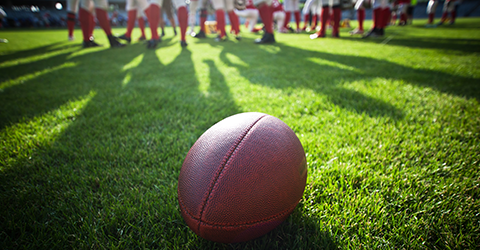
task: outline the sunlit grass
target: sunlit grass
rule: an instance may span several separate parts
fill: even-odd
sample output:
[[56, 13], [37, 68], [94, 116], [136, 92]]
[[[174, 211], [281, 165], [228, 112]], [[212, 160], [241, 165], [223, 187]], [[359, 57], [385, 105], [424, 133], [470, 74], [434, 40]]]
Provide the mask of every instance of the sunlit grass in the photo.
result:
[[[53, 249], [78, 248], [113, 249], [158, 248], [167, 249], [375, 249], [476, 249], [480, 244], [480, 104], [480, 32], [480, 18], [460, 18], [455, 25], [429, 29], [423, 27], [424, 20], [415, 20], [416, 26], [389, 27], [383, 39], [363, 39], [348, 36], [348, 29], [341, 29], [341, 39], [330, 38], [310, 40], [307, 34], [276, 34], [276, 45], [253, 45], [256, 35], [244, 32], [242, 41], [214, 42], [212, 37], [202, 40], [187, 38], [188, 48], [182, 49], [167, 27], [167, 35], [156, 50], [147, 50], [144, 44], [135, 42], [123, 49], [96, 48], [83, 50], [80, 43], [81, 31], [75, 30], [76, 42], [67, 42], [66, 30], [1, 31], [10, 43], [0, 45], [0, 221], [0, 249]], [[309, 170], [306, 190], [298, 207], [284, 223], [267, 235], [249, 242], [227, 245], [210, 242], [196, 236], [185, 224], [180, 214], [177, 199], [177, 179], [185, 155], [200, 135], [212, 125], [230, 115], [248, 111], [264, 112], [282, 119], [295, 131], [305, 149]], [[95, 36], [99, 43], [108, 45], [102, 30], [96, 29]], [[125, 30], [119, 27], [114, 33], [121, 34]], [[132, 37], [138, 37], [140, 33], [136, 28]]]

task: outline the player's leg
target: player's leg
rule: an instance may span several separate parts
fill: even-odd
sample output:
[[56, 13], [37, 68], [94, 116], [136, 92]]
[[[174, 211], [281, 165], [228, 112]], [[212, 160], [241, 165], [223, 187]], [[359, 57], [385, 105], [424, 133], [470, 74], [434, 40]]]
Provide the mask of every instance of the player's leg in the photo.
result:
[[145, 26], [145, 20], [143, 16], [144, 15], [139, 15], [141, 16], [137, 17], [139, 28], [141, 32], [141, 37], [137, 40], [142, 41], [146, 40], [145, 28], [146, 24]]
[[182, 47], [186, 47], [187, 46], [186, 39], [186, 35], [188, 24], [188, 13], [186, 5], [185, 0], [175, 0], [174, 4], [177, 9], [177, 16], [180, 28], [180, 43]]
[[161, 41], [161, 40], [158, 34], [158, 28], [160, 20], [160, 16], [161, 10], [162, 0], [150, 0], [148, 6], [144, 11], [147, 17], [150, 26], [151, 34], [151, 38], [148, 42], [147, 44], [147, 48], [154, 49]]
[[[275, 40], [273, 30], [273, 13], [272, 0], [254, 0], [254, 5], [258, 8], [260, 17], [264, 23], [265, 29], [264, 35], [260, 39], [256, 39], [255, 42], [257, 44], [262, 44], [275, 43]], [[286, 22], [288, 21], [287, 19]]]
[[216, 41], [225, 41], [226, 39], [226, 34], [225, 27], [226, 23], [225, 18], [225, 0], [213, 0], [212, 3], [215, 10], [217, 25], [217, 30], [221, 33], [217, 36]]
[[68, 38], [71, 42], [72, 41], [74, 40], [73, 31], [74, 33], [75, 23], [75, 19], [79, 9], [79, 0], [67, 0], [67, 22], [68, 34]]
[[300, 15], [299, 4], [299, 0], [294, 0], [293, 3], [293, 12], [296, 25], [296, 32], [299, 33], [301, 31], [300, 26], [300, 19], [301, 21]]
[[198, 0], [192, 0], [189, 5], [189, 9], [188, 14], [189, 12], [188, 22], [190, 26], [189, 32], [188, 33], [193, 35], [196, 22], [196, 13], [198, 6]]
[[230, 22], [232, 29], [233, 30], [235, 34], [235, 38], [238, 40], [240, 40], [239, 31], [240, 33], [239, 21], [238, 16], [235, 14], [234, 9], [234, 1], [232, 0], [225, 0], [225, 8], [229, 17]]
[[325, 37], [327, 23], [330, 18], [330, 7], [328, 1], [322, 1], [320, 0], [319, 2], [319, 6], [322, 6], [321, 12], [320, 29], [320, 30], [310, 36], [311, 39], [321, 38]]
[[281, 33], [284, 27], [285, 17], [286, 15], [284, 11], [275, 11], [273, 14], [273, 20], [276, 21], [277, 25], [277, 31]]
[[119, 38], [128, 42], [129, 44], [131, 41], [131, 34], [134, 28], [136, 19], [137, 19], [137, 5], [135, 0], [128, 0], [126, 1], [127, 21], [127, 28], [126, 33], [118, 37]]
[[106, 0], [93, 0], [95, 4], [95, 10], [96, 16], [100, 26], [104, 31], [108, 38], [110, 45], [111, 48], [122, 47], [126, 45], [121, 43], [120, 43], [117, 38], [112, 35], [111, 29], [110, 22], [107, 11], [108, 7], [108, 1]]
[[372, 36], [372, 37], [376, 37], [381, 36], [383, 29], [384, 18], [383, 17], [384, 12], [382, 10], [386, 4], [386, 0], [374, 0], [373, 5], [373, 26], [371, 30], [364, 36], [364, 38]]
[[329, 4], [332, 10], [332, 15], [333, 15], [331, 20], [333, 21], [333, 25], [332, 36], [338, 38], [339, 36], [339, 31], [341, 16], [341, 5], [340, 0], [329, 0]]
[[428, 27], [432, 27], [434, 22], [435, 14], [438, 3], [438, 1], [436, 0], [430, 0], [428, 3], [427, 7], [428, 21], [426, 26]]

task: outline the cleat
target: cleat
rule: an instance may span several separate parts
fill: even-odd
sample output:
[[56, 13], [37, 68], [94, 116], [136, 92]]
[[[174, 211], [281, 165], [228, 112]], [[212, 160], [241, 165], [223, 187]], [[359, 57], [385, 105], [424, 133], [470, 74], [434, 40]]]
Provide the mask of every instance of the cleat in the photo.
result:
[[242, 39], [243, 38], [239, 35], [236, 35], [235, 38], [237, 41], [241, 41]]
[[0, 43], [8, 43], [8, 40], [6, 39], [0, 38]]
[[269, 33], [265, 32], [262, 38], [256, 39], [255, 40], [255, 44], [269, 44], [274, 43], [276, 42], [274, 37], [273, 33]]
[[157, 45], [161, 42], [161, 39], [152, 39], [148, 41], [147, 46], [148, 49], [155, 49]]
[[74, 41], [75, 40], [74, 36], [68, 36], [68, 40], [70, 41]]
[[182, 48], [183, 48], [187, 47], [188, 43], [187, 45], [186, 41], [180, 41], [180, 44]]
[[100, 47], [103, 46], [98, 44], [92, 40], [88, 40], [90, 41], [83, 41], [83, 48], [84, 48]]
[[176, 28], [173, 29], [174, 33], [174, 36], [178, 35], [177, 34]]
[[317, 32], [315, 33], [310, 35], [310, 39], [313, 39], [311, 40], [319, 38], [324, 38], [326, 37], [324, 33], [323, 34], [319, 32]]
[[165, 36], [165, 32], [163, 28], [161, 34], [161, 37], [164, 37]]
[[118, 48], [126, 46], [125, 44], [119, 42], [118, 38], [112, 35], [109, 35], [108, 38], [110, 45], [111, 48]]
[[142, 37], [138, 38], [138, 41], [145, 41], [146, 39], [146, 37], [144, 36], [140, 36]]
[[130, 44], [131, 42], [131, 38], [126, 36], [126, 34], [124, 34], [120, 36], [117, 38], [124, 40]]
[[362, 38], [374, 37], [378, 37], [379, 35], [379, 30], [376, 28], [371, 29], [367, 34], [365, 34]]
[[364, 33], [364, 31], [362, 30], [357, 29], [350, 31], [349, 34], [352, 35], [363, 35]]
[[339, 33], [332, 33], [332, 37], [335, 38], [340, 38]]
[[227, 37], [225, 36], [221, 37], [220, 35], [216, 37], [215, 40], [217, 42], [223, 42], [227, 41]]
[[201, 31], [193, 36], [196, 38], [206, 38], [206, 36], [205, 32], [201, 30]]

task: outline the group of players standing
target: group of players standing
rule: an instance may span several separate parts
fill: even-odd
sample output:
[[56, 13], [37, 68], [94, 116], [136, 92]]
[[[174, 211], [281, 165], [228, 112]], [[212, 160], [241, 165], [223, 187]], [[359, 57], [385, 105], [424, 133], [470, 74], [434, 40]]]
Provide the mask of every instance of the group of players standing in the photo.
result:
[[[189, 19], [193, 29], [195, 23], [197, 10], [200, 10], [200, 31], [191, 35], [197, 38], [206, 38], [205, 23], [207, 19], [208, 11], [207, 7], [211, 4], [215, 10], [218, 34], [216, 41], [227, 41], [225, 11], [229, 18], [234, 36], [237, 40], [241, 40], [239, 16], [246, 18], [246, 23], [250, 32], [258, 31], [255, 26], [259, 16], [262, 21], [264, 33], [262, 37], [254, 41], [258, 44], [275, 43], [274, 32], [274, 22], [276, 23], [277, 31], [283, 33], [293, 29], [288, 26], [292, 12], [296, 23], [296, 33], [307, 28], [300, 29], [300, 20], [299, 0], [284, 0], [283, 6], [278, 0], [241, 0], [190, 0], [190, 18], [187, 9], [186, 0], [127, 0], [126, 8], [128, 15], [127, 28], [126, 33], [118, 37], [113, 36], [107, 11], [108, 5], [108, 0], [67, 0], [67, 24], [69, 31], [69, 39], [73, 40], [73, 32], [76, 14], [78, 13], [83, 37], [83, 44], [84, 48], [100, 46], [93, 39], [93, 30], [95, 26], [94, 14], [107, 37], [111, 47], [122, 47], [126, 45], [118, 41], [121, 39], [131, 43], [131, 34], [137, 20], [142, 33], [140, 40], [147, 40], [144, 32], [145, 26], [143, 15], [147, 18], [151, 32], [151, 38], [147, 43], [147, 48], [153, 49], [162, 41], [158, 33], [158, 26], [163, 20], [162, 8], [174, 26], [172, 10], [176, 8], [180, 32], [180, 43], [182, 47], [187, 46], [186, 36]], [[353, 6], [357, 12], [358, 28], [349, 33], [363, 35], [363, 37], [377, 36], [383, 36], [385, 27], [389, 24], [392, 15], [391, 8], [393, 3], [400, 14], [400, 21], [406, 21], [407, 15], [407, 10], [411, 0], [353, 0]], [[326, 36], [327, 24], [332, 25], [332, 37], [339, 37], [339, 31], [343, 4], [342, 0], [307, 0], [302, 12], [305, 16], [305, 24], [311, 17], [315, 27], [318, 19], [320, 24], [318, 31], [310, 35], [311, 39], [322, 38]], [[440, 25], [446, 20], [448, 14], [451, 13], [451, 24], [455, 21], [455, 0], [446, 0]], [[363, 23], [365, 19], [365, 8], [372, 6], [373, 27], [364, 35]], [[430, 0], [427, 7], [429, 18], [428, 25], [433, 25], [434, 14], [439, 0]]]

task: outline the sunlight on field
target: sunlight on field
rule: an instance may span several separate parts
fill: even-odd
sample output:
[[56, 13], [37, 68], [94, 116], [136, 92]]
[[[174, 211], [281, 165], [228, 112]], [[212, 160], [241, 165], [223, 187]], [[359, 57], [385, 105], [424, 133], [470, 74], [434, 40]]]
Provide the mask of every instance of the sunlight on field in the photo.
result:
[[88, 95], [81, 97], [77, 100], [73, 100], [63, 105], [57, 109], [35, 118], [28, 120], [22, 121], [12, 126], [6, 128], [0, 131], [1, 147], [10, 157], [4, 166], [7, 166], [20, 159], [31, 157], [36, 148], [38, 148], [52, 144], [59, 135], [69, 127], [82, 112], [82, 111], [96, 95], [96, 92], [91, 91]]
[[39, 71], [21, 76], [15, 79], [11, 79], [3, 82], [0, 82], [0, 91], [1, 91], [6, 88], [21, 84], [27, 81], [35, 79], [47, 74], [57, 71], [62, 69], [75, 67], [78, 64], [71, 62], [67, 62], [56, 67], [44, 69], [45, 70]]

